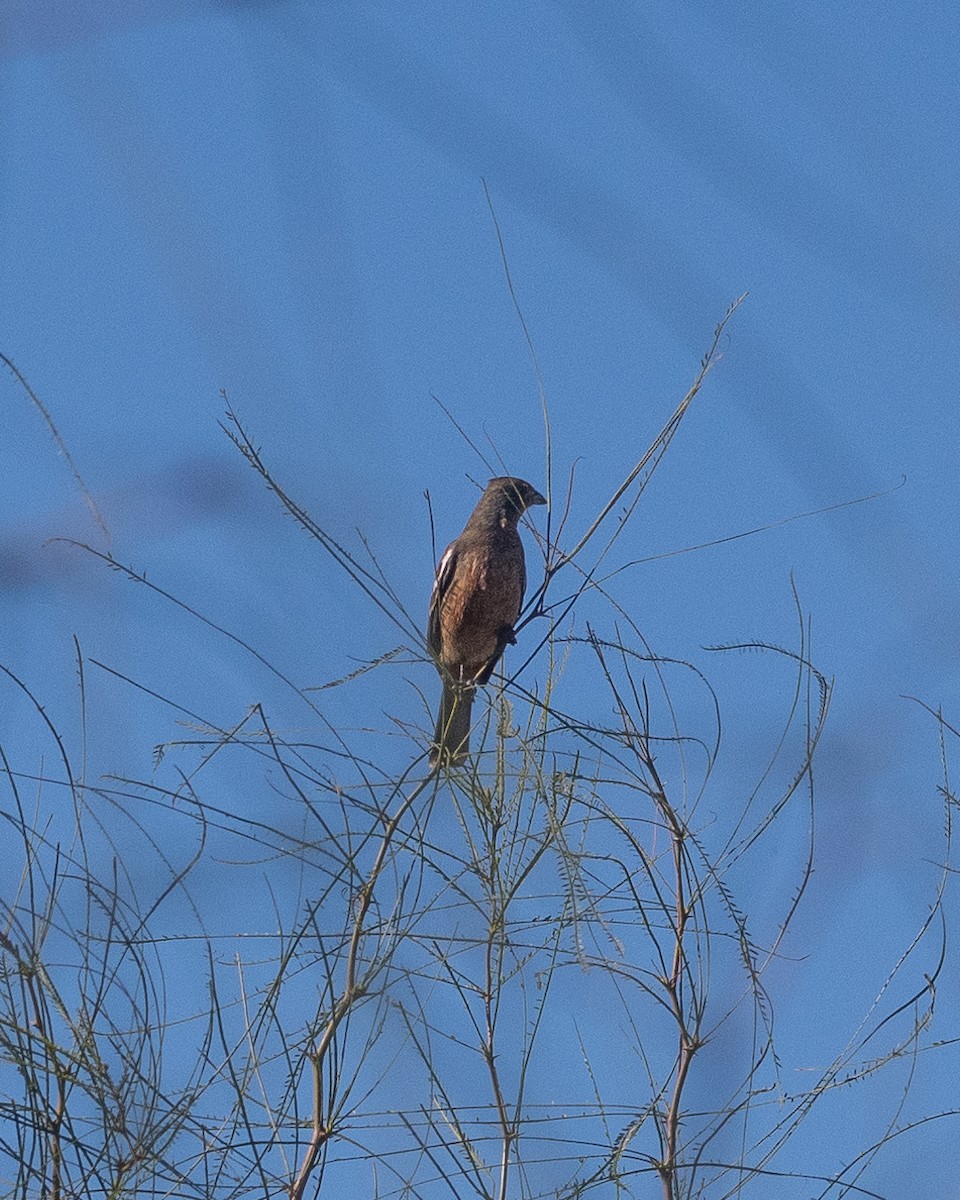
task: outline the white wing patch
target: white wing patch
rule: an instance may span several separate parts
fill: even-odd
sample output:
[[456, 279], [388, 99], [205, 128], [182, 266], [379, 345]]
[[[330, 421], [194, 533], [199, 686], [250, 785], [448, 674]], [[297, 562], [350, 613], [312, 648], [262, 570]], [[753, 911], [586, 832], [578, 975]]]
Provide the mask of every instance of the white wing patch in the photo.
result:
[[457, 550], [455, 541], [445, 551], [438, 565], [429, 605], [428, 643], [434, 655], [440, 656], [441, 648], [440, 611], [442, 599], [450, 584], [454, 575]]

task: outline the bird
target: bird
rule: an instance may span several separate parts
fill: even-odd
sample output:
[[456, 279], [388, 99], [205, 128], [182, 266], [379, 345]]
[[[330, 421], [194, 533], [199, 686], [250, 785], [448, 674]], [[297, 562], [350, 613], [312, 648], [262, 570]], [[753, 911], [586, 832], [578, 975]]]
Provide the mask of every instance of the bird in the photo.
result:
[[429, 607], [427, 642], [442, 679], [442, 693], [434, 738], [429, 755], [430, 766], [461, 764], [468, 755], [472, 705], [476, 688], [487, 683], [507, 644], [516, 643], [514, 627], [522, 605], [526, 584], [524, 550], [518, 531], [518, 520], [529, 507], [548, 503], [530, 483], [514, 476], [491, 478], [460, 535], [447, 548], [438, 565]]

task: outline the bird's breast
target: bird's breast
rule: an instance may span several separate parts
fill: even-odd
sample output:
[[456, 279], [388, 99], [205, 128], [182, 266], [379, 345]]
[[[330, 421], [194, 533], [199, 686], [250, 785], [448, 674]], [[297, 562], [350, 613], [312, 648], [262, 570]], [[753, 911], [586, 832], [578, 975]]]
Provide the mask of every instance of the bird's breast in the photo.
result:
[[499, 650], [502, 628], [515, 624], [522, 602], [524, 574], [523, 552], [518, 537], [515, 544], [472, 548], [463, 551], [458, 561], [456, 573], [443, 600], [440, 618], [442, 641], [442, 659], [449, 668], [462, 667], [466, 674], [480, 668]]

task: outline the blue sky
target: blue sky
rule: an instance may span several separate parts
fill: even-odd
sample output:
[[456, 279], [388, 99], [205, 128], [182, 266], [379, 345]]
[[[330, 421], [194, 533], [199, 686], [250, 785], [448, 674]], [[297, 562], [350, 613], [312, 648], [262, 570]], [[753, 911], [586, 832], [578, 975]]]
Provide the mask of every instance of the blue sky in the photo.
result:
[[[441, 544], [457, 533], [487, 472], [436, 404], [438, 398], [479, 444], [491, 439], [512, 471], [542, 485], [545, 461], [537, 384], [504, 278], [482, 180], [493, 200], [550, 404], [557, 482], [578, 462], [572, 522], [579, 528], [643, 451], [684, 393], [728, 303], [750, 293], [728, 328], [718, 364], [642, 502], [623, 561], [669, 552], [878, 492], [882, 498], [624, 573], [620, 596], [656, 651], [715, 667], [700, 647], [737, 641], [796, 642], [791, 573], [813, 629], [813, 657], [837, 687], [821, 757], [818, 865], [797, 952], [821, 958], [809, 985], [782, 997], [842, 1042], [926, 909], [942, 820], [936, 728], [904, 695], [918, 696], [960, 723], [956, 358], [958, 349], [957, 113], [960, 37], [946, 5], [620, 4], [177, 2], [63, 4], [13, 0], [3, 18], [0, 343], [44, 401], [112, 532], [112, 552], [247, 640], [304, 686], [337, 678], [393, 646], [395, 636], [280, 512], [217, 427], [227, 394], [285, 487], [337, 537], [361, 529], [412, 613], [425, 610], [433, 565], [424, 489], [431, 493]], [[250, 660], [112, 573], [46, 540], [59, 534], [103, 544], [40, 416], [4, 375], [0, 529], [1, 661], [24, 677], [66, 729], [76, 725], [73, 634], [89, 654], [228, 724], [275, 686]], [[153, 744], [173, 735], [170, 716], [98, 678], [96, 769], [146, 775]], [[780, 710], [744, 658], [718, 665], [733, 758], [768, 743]], [[945, 1194], [956, 1181], [936, 1134], [892, 1149], [873, 1180], [882, 1195]], [[330, 720], [380, 727], [414, 701], [399, 673], [372, 715], [370, 693], [324, 692]], [[917, 1087], [926, 1110], [951, 1106], [955, 1063], [945, 1054]], [[23, 711], [12, 697], [0, 711], [0, 739], [31, 761]], [[956, 963], [941, 983], [942, 1037], [954, 1034]], [[866, 946], [863, 973], [847, 970], [851, 937]]]

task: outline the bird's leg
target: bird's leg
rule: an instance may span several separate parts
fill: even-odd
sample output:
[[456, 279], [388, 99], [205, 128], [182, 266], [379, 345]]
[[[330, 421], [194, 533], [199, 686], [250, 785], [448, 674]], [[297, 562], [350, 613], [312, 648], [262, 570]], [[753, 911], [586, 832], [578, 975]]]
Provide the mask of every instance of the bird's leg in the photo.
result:
[[512, 625], [502, 625], [498, 631], [496, 648], [494, 653], [488, 661], [478, 671], [472, 682], [476, 685], [486, 685], [489, 681], [496, 665], [499, 661], [507, 644], [516, 644], [516, 637]]

